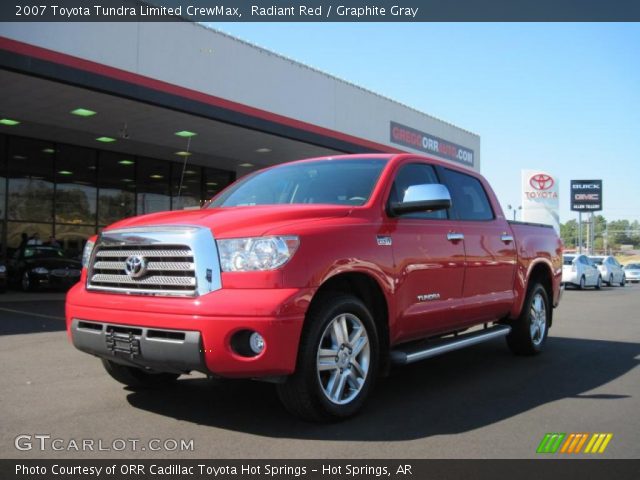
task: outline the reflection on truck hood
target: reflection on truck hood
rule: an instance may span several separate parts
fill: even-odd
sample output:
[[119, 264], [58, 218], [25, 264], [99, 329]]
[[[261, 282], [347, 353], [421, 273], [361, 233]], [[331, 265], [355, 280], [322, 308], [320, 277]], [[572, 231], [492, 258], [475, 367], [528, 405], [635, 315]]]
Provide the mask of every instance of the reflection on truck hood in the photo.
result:
[[[311, 220], [347, 216], [353, 207], [347, 206], [317, 205], [302, 204], [292, 205], [274, 205], [202, 209], [190, 211], [176, 211], [162, 212], [125, 219], [109, 226], [108, 229], [164, 225], [193, 225], [210, 227], [216, 238], [227, 238], [263, 235], [267, 232], [296, 223]], [[296, 234], [291, 231], [286, 233]]]

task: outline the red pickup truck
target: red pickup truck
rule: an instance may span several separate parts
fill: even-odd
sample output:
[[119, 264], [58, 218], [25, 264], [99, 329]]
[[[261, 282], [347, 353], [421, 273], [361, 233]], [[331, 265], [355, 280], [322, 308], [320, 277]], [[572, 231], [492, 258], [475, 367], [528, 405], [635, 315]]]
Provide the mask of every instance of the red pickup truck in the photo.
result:
[[348, 417], [359, 411], [377, 379], [393, 365], [409, 363], [504, 335], [511, 351], [527, 356], [542, 351], [561, 291], [562, 244], [552, 227], [507, 221], [490, 186], [478, 173], [432, 159], [408, 154], [360, 155], [311, 159], [279, 165], [248, 175], [227, 188], [201, 210], [164, 212], [126, 219], [105, 229], [85, 247], [81, 281], [67, 294], [66, 315], [69, 336], [76, 348], [101, 358], [107, 373], [129, 386], [157, 386], [176, 380], [180, 374], [196, 371], [218, 377], [263, 379], [275, 383], [284, 406], [295, 415], [317, 421]]

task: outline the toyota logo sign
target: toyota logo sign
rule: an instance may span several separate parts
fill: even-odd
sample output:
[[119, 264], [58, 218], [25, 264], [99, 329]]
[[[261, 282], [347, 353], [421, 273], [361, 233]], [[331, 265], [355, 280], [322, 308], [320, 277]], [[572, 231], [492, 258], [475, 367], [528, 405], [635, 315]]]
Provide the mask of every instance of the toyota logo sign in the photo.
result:
[[146, 273], [147, 269], [147, 262], [145, 258], [139, 255], [130, 255], [125, 261], [125, 273], [132, 278], [137, 278], [142, 277]]
[[537, 190], [547, 190], [553, 187], [554, 183], [553, 179], [550, 175], [544, 174], [536, 174], [530, 177], [529, 183], [531, 187]]

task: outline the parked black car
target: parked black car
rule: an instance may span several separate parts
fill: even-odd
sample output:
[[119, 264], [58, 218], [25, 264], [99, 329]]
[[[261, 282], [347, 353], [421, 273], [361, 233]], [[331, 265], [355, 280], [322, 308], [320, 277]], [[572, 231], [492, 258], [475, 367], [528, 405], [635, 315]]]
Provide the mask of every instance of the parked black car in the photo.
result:
[[48, 288], [66, 290], [79, 281], [81, 273], [81, 262], [67, 257], [60, 248], [43, 245], [28, 245], [16, 251], [8, 262], [8, 276], [11, 283], [21, 287], [24, 292], [41, 288]]
[[0, 293], [2, 293], [6, 290], [7, 284], [7, 270], [5, 265], [1, 263], [0, 264]]

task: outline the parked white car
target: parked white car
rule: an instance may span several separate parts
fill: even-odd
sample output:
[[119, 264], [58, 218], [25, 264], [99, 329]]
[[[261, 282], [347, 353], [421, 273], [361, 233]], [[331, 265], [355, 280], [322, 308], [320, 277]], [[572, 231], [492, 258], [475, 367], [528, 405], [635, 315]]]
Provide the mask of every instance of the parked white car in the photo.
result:
[[617, 284], [621, 286], [625, 286], [625, 274], [623, 268], [613, 256], [590, 256], [589, 258], [597, 267], [604, 282], [610, 286]]
[[586, 255], [569, 255], [565, 254], [563, 257], [563, 262], [562, 283], [566, 285], [570, 284], [582, 289], [586, 287], [594, 287], [599, 290], [602, 285], [602, 278], [598, 269], [589, 259]]
[[632, 263], [624, 266], [625, 277], [627, 282], [636, 282], [634, 283], [640, 282], [640, 263]]

